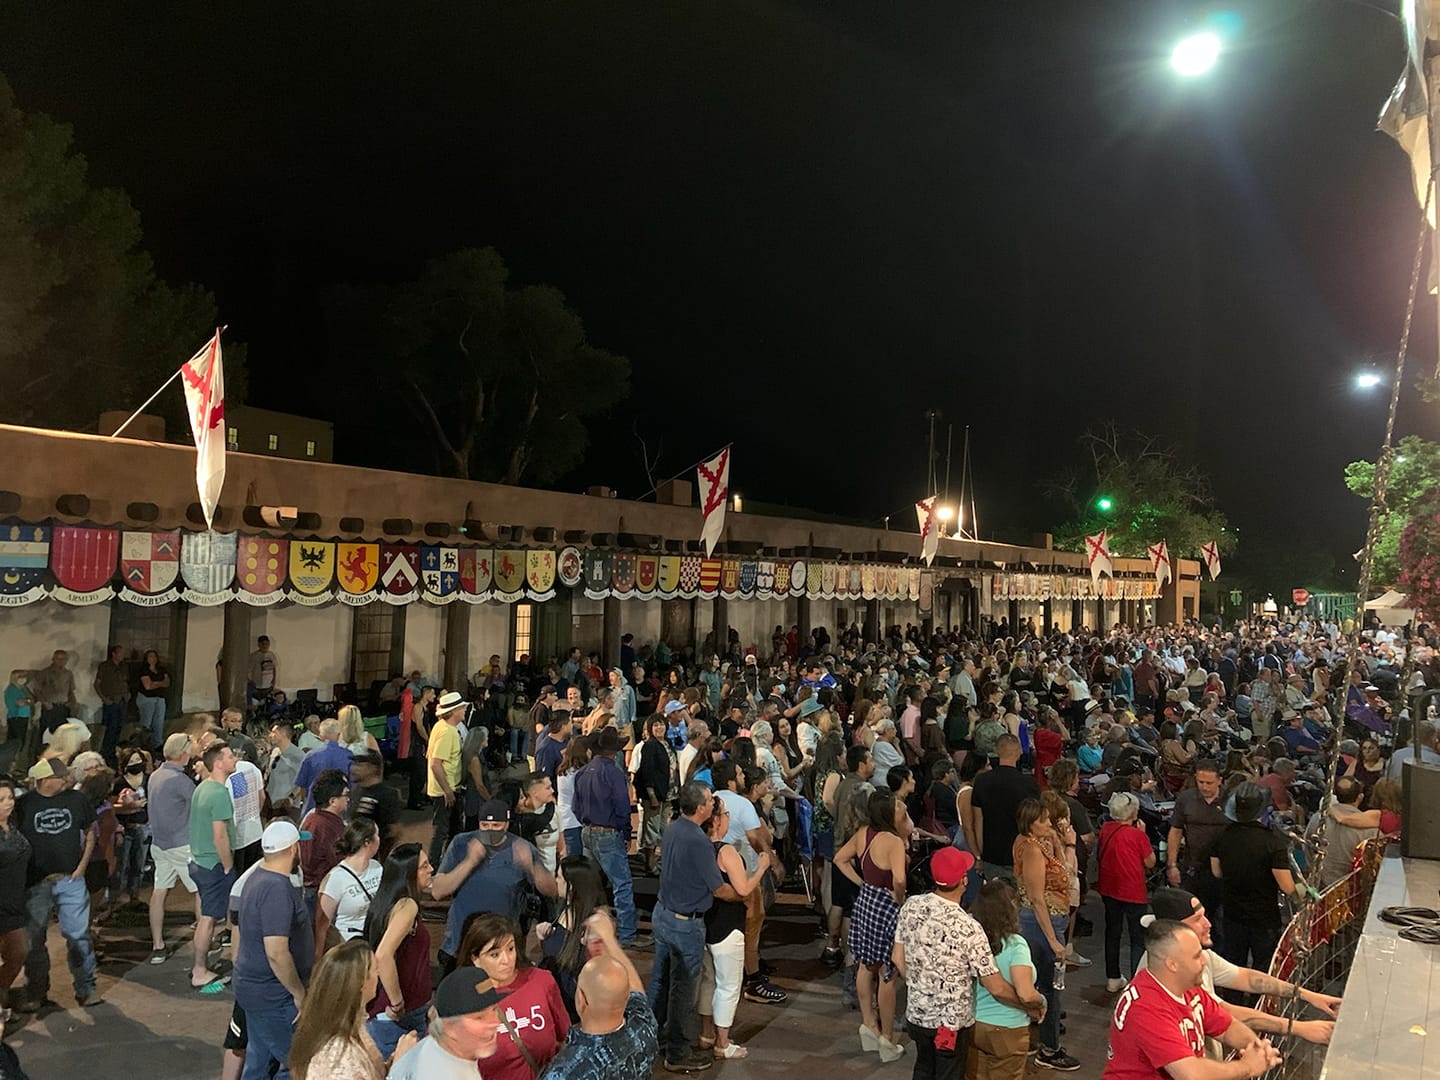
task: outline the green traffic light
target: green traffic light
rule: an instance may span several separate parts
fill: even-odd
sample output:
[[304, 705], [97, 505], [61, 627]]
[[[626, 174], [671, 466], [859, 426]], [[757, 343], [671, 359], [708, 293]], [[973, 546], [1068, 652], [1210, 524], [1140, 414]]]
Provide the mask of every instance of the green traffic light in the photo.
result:
[[1103, 513], [1109, 513], [1113, 508], [1113, 500], [1107, 496], [1101, 496], [1096, 501], [1096, 508]]

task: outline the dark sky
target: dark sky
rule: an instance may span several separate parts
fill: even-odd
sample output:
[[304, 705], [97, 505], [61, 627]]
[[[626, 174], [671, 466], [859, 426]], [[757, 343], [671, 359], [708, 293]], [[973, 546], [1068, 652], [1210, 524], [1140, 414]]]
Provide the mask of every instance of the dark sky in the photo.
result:
[[[1341, 0], [1247, 0], [1223, 6], [1149, 0], [598, 4], [594, 3], [42, 3], [9, 3], [0, 18], [0, 65], [23, 106], [69, 121], [98, 181], [128, 189], [163, 277], [210, 285], [236, 338], [250, 343], [253, 404], [327, 414], [319, 293], [334, 282], [406, 277], [430, 257], [465, 245], [496, 245], [519, 282], [554, 282], [585, 318], [592, 341], [632, 358], [635, 390], [566, 487], [606, 482], [633, 497], [646, 487], [631, 423], [638, 416], [669, 473], [733, 439], [736, 491], [877, 520], [924, 494], [925, 408], [938, 408], [958, 429], [972, 426], [982, 529], [1045, 527], [1039, 480], [1074, 456], [1080, 431], [1110, 418], [1171, 438], [1211, 472], [1222, 505], [1242, 531], [1297, 533], [1336, 552], [1358, 547], [1365, 509], [1340, 483], [1343, 462], [1376, 452], [1384, 419], [1383, 391], [1361, 399], [1348, 386], [1356, 366], [1396, 349], [1417, 219], [1403, 156], [1373, 125], [1402, 61], [1399, 23]], [[1209, 78], [1181, 83], [1164, 64], [1171, 41], [1219, 11], [1234, 38]], [[1433, 306], [1418, 317], [1413, 353], [1426, 368], [1437, 350]], [[1406, 410], [1400, 430], [1437, 434], [1419, 407]]]

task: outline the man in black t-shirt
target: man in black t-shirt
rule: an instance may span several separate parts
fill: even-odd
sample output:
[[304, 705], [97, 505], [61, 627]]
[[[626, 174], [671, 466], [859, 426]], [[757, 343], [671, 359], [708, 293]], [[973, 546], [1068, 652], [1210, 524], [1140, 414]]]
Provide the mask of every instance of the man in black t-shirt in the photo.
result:
[[351, 767], [350, 815], [352, 819], [361, 816], [368, 817], [375, 822], [382, 842], [376, 858], [384, 860], [394, 843], [394, 828], [400, 812], [398, 791], [383, 781], [383, 761], [378, 751], [368, 750], [354, 756]]
[[1020, 772], [1017, 766], [1020, 755], [1020, 742], [1014, 735], [1007, 733], [996, 738], [996, 753], [999, 764], [976, 777], [972, 793], [972, 807], [976, 812], [984, 874], [987, 880], [1003, 877], [1013, 878], [1013, 846], [1017, 835], [1016, 812], [1021, 800], [1040, 797], [1038, 785], [1032, 774]]
[[85, 877], [96, 839], [90, 827], [95, 821], [94, 807], [88, 798], [71, 787], [65, 765], [59, 758], [44, 758], [33, 766], [27, 774], [34, 787], [17, 801], [16, 818], [20, 830], [33, 848], [28, 877], [29, 951], [26, 961], [28, 992], [19, 1010], [34, 1013], [47, 1003], [50, 980], [50, 962], [46, 939], [51, 910], [57, 910], [61, 932], [69, 947], [67, 951], [77, 1002], [86, 1007], [102, 1001], [96, 986], [96, 959], [90, 937], [90, 903]]
[[1221, 954], [1236, 965], [1267, 972], [1280, 936], [1282, 924], [1277, 894], [1293, 895], [1297, 887], [1288, 861], [1288, 845], [1283, 836], [1260, 821], [1269, 800], [1267, 791], [1257, 783], [1244, 782], [1234, 790], [1233, 822], [1221, 833], [1210, 858], [1211, 874], [1219, 879], [1223, 898], [1224, 926]]

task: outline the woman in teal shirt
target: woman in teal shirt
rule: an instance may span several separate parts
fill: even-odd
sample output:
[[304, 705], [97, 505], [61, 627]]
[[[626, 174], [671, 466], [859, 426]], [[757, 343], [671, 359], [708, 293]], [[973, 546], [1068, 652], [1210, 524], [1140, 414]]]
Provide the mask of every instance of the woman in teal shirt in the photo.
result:
[[[1013, 986], [1018, 997], [1027, 1002], [1042, 1000], [1042, 996], [1035, 988], [1035, 969], [1028, 944], [1019, 931], [1019, 915], [1016, 892], [1004, 879], [989, 882], [982, 887], [971, 912], [986, 934], [1000, 975]], [[975, 985], [975, 1024], [973, 1039], [977, 1052], [977, 1080], [1018, 1080], [1024, 1075], [1029, 1047], [1029, 1015], [1024, 1011], [1000, 1003], [977, 981]]]
[[5, 688], [4, 699], [7, 723], [7, 740], [20, 739], [24, 737], [31, 714], [32, 697], [27, 685], [28, 681], [28, 671], [21, 669], [12, 670], [9, 684]]

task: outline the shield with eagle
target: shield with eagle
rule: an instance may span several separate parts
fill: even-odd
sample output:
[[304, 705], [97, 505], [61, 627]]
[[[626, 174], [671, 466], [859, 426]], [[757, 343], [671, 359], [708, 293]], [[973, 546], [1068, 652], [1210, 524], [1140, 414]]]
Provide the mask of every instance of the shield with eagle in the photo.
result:
[[289, 552], [290, 582], [295, 592], [308, 597], [321, 596], [328, 590], [334, 580], [336, 564], [336, 546], [334, 542], [311, 540], [290, 541]]

